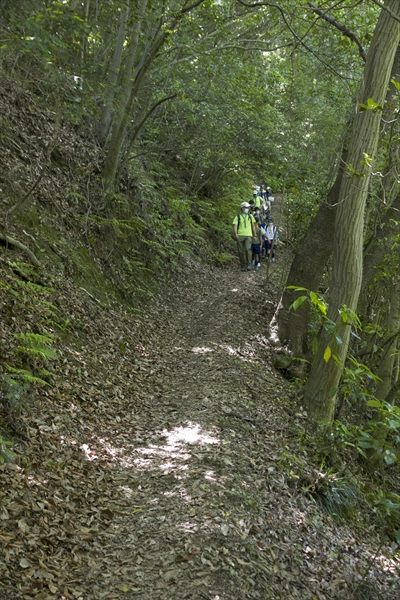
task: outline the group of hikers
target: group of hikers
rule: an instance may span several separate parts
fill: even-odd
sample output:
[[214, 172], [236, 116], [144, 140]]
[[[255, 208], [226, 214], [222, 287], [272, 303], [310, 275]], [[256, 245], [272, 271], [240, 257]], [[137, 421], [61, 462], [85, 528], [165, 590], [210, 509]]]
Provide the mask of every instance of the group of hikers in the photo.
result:
[[274, 199], [272, 196], [270, 187], [263, 184], [255, 188], [253, 194], [253, 199], [248, 202], [242, 202], [240, 206], [240, 213], [233, 219], [234, 235], [237, 242], [238, 253], [242, 271], [252, 270], [253, 269], [258, 270], [261, 266], [261, 260], [265, 257], [268, 261], [275, 262], [275, 252], [280, 239], [279, 233], [271, 215], [271, 204]]

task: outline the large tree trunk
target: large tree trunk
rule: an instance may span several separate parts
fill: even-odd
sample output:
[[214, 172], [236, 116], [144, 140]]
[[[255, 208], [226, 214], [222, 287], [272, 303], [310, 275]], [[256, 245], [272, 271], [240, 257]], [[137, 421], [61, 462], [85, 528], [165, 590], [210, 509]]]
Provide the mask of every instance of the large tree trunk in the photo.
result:
[[[363, 274], [360, 295], [360, 300], [367, 286], [373, 278], [377, 268], [389, 252], [393, 242], [393, 236], [400, 232], [399, 216], [400, 206], [400, 194], [397, 193], [398, 187], [399, 158], [398, 125], [397, 115], [398, 103], [398, 91], [395, 85], [391, 82], [389, 86], [383, 113], [382, 128], [383, 135], [390, 139], [384, 177], [382, 181], [381, 200], [383, 205], [388, 206], [374, 232], [364, 247], [364, 259]], [[392, 68], [390, 80], [400, 81], [400, 46], [398, 46]]]
[[309, 306], [305, 303], [295, 311], [289, 308], [300, 294], [287, 287], [292, 286], [305, 287], [310, 290], [316, 291], [321, 281], [325, 267], [333, 250], [335, 211], [338, 201], [341, 182], [347, 153], [344, 148], [342, 155], [338, 173], [336, 179], [327, 196], [326, 201], [321, 204], [317, 213], [310, 225], [304, 238], [301, 243], [292, 263], [284, 291], [270, 325], [270, 337], [273, 342], [285, 344], [296, 357], [305, 356], [307, 352], [307, 334], [309, 327], [309, 317], [310, 311]]
[[[385, 98], [396, 50], [400, 40], [400, 22], [390, 16], [389, 12], [382, 8], [368, 54], [351, 137], [348, 155], [348, 174], [342, 181], [335, 222], [335, 243], [333, 255], [332, 283], [330, 288], [328, 317], [332, 322], [336, 322], [336, 334], [341, 342], [334, 345], [332, 333], [322, 328], [319, 338], [319, 347], [313, 362], [310, 375], [305, 388], [305, 403], [313, 419], [324, 428], [329, 428], [332, 424], [337, 391], [347, 353], [350, 335], [351, 319], [343, 320], [338, 312], [344, 307], [352, 311], [356, 311], [362, 276], [363, 232], [365, 206], [371, 172], [371, 164], [376, 154], [381, 116], [381, 111], [378, 107], [383, 105]], [[396, 16], [400, 16], [400, 3], [396, 0], [387, 0], [384, 6], [390, 9]], [[363, 111], [361, 105], [368, 106], [368, 98], [377, 104]], [[329, 357], [325, 350], [331, 346], [335, 355], [335, 359]]]
[[[293, 261], [284, 290], [277, 308], [269, 327], [271, 341], [287, 345], [289, 350], [296, 356], [306, 356], [310, 353], [307, 344], [310, 310], [308, 304], [304, 303], [295, 311], [289, 310], [296, 298], [301, 294], [286, 288], [290, 286], [304, 287], [312, 291], [317, 291], [328, 261], [333, 251], [334, 234], [335, 208], [338, 203], [341, 182], [347, 157], [348, 140], [346, 140], [343, 149], [337, 177], [326, 198], [326, 202], [322, 203], [307, 232]], [[375, 272], [375, 266], [379, 264], [389, 249], [390, 240], [384, 243], [382, 238], [387, 238], [395, 232], [397, 226], [390, 219], [396, 219], [395, 210], [388, 210], [382, 222], [381, 227], [369, 241], [364, 251], [364, 267], [361, 292], [372, 278]], [[385, 122], [392, 123], [395, 118], [393, 112], [395, 105], [393, 101], [398, 93], [397, 89], [392, 83], [388, 90], [385, 112]], [[400, 80], [400, 46], [398, 46], [393, 64], [390, 79]], [[388, 188], [393, 184], [393, 178], [388, 172], [385, 177], [385, 181]], [[400, 196], [392, 204], [393, 209], [400, 209]], [[397, 168], [395, 175], [397, 180]]]

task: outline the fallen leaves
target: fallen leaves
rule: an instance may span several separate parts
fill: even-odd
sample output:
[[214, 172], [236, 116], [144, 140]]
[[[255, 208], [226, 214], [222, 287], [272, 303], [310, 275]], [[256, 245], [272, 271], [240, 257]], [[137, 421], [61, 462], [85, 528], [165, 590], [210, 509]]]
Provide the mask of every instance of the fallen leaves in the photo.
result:
[[[162, 309], [169, 319], [145, 318], [140, 326], [130, 315], [110, 313], [68, 287], [62, 289], [64, 306], [70, 306], [85, 332], [85, 341], [73, 335], [66, 344], [60, 337], [57, 350], [62, 368], [54, 386], [39, 395], [37, 409], [23, 417], [28, 434], [16, 469], [0, 464], [0, 520], [0, 580], [9, 600], [31, 599], [40, 600], [107, 600], [137, 597], [156, 599], [198, 597], [260, 598], [269, 597], [299, 600], [347, 598], [351, 583], [370, 558], [369, 550], [377, 541], [372, 534], [357, 544], [348, 527], [338, 527], [292, 486], [291, 470], [285, 469], [282, 456], [297, 452], [285, 409], [289, 404], [289, 385], [270, 368], [266, 371], [275, 384], [266, 386], [258, 367], [264, 358], [255, 323], [239, 321], [253, 295], [231, 296], [231, 273], [211, 279], [209, 271], [195, 273], [202, 278], [200, 298], [182, 299], [178, 307]], [[394, 577], [375, 564], [371, 573], [387, 591]], [[224, 308], [214, 312], [212, 303], [222, 293]], [[202, 353], [192, 351], [201, 348], [213, 353], [211, 361]], [[246, 342], [237, 337], [242, 327], [246, 325]], [[239, 381], [253, 382], [238, 392]], [[294, 418], [304, 423], [304, 413], [299, 411]]]

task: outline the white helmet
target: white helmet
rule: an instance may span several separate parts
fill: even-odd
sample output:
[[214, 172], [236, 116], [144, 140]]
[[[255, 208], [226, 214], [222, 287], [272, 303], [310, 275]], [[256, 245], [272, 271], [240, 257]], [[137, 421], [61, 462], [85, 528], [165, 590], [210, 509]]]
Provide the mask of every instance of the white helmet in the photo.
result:
[[240, 206], [242, 208], [246, 208], [250, 207], [250, 204], [247, 202], [242, 202]]

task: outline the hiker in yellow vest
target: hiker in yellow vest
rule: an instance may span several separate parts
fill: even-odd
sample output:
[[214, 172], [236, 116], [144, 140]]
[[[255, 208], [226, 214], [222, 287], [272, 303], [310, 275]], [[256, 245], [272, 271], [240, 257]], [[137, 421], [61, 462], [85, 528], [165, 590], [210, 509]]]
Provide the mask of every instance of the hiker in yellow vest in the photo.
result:
[[252, 266], [251, 262], [252, 258], [251, 252], [252, 242], [252, 238], [256, 236], [255, 223], [255, 219], [249, 212], [250, 204], [246, 202], [242, 202], [240, 206], [241, 212], [233, 220], [234, 230], [234, 234], [237, 244], [238, 253], [242, 271], [251, 270]]

